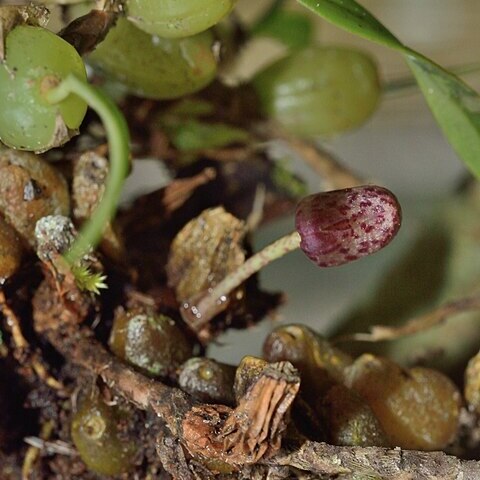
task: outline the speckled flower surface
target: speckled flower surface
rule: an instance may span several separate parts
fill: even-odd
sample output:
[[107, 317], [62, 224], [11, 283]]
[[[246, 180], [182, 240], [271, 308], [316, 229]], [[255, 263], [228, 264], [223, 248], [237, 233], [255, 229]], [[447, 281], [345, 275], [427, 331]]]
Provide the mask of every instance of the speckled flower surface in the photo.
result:
[[315, 194], [304, 198], [298, 205], [296, 213], [296, 228], [301, 237], [301, 248], [308, 257], [319, 266], [324, 267], [338, 266], [371, 254], [386, 246], [398, 232], [401, 222], [401, 208], [394, 194], [385, 188], [373, 185], [369, 185]]

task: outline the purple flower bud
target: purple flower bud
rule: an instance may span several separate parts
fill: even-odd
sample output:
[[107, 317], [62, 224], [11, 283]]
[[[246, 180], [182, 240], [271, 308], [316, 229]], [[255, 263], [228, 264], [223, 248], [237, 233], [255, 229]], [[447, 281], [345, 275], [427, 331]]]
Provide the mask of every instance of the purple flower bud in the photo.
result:
[[301, 200], [296, 210], [296, 228], [301, 238], [300, 247], [309, 258], [319, 266], [323, 267], [338, 266], [371, 254], [386, 246], [393, 238], [399, 229], [401, 222], [401, 208], [394, 194], [388, 190], [378, 186], [368, 185], [310, 195]]

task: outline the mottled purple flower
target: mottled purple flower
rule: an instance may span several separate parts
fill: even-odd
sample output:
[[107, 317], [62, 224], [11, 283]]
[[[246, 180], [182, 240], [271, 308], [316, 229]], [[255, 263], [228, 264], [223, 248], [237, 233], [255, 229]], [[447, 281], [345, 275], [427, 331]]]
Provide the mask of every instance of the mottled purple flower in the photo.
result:
[[386, 246], [393, 238], [399, 229], [401, 222], [401, 208], [394, 194], [388, 190], [378, 186], [368, 185], [310, 195], [301, 200], [296, 210], [296, 229], [300, 235], [301, 241], [300, 247], [309, 258], [319, 266], [328, 267], [341, 265], [371, 254]]

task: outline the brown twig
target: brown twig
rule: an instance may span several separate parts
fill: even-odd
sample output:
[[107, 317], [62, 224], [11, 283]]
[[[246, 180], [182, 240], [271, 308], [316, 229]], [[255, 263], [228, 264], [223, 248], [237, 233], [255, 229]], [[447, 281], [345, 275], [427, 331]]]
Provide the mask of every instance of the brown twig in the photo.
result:
[[[66, 325], [59, 322], [51, 322], [58, 327], [44, 332], [52, 344], [70, 361], [100, 376], [114, 390], [139, 408], [155, 412], [161, 422], [165, 423], [172, 436], [174, 445], [182, 445], [194, 457], [203, 447], [203, 452], [234, 467], [237, 473], [232, 473], [229, 478], [241, 478], [246, 473], [257, 479], [255, 471], [264, 472], [266, 467], [288, 467], [290, 474], [284, 478], [329, 478], [354, 479], [361, 475], [388, 480], [416, 480], [455, 479], [472, 480], [480, 478], [480, 462], [464, 461], [440, 452], [405, 451], [398, 449], [342, 447], [307, 441], [300, 446], [291, 450], [283, 448], [270, 457], [252, 455], [252, 451], [244, 450], [238, 445], [252, 445], [250, 434], [258, 423], [254, 420], [259, 410], [259, 404], [246, 397], [235, 410], [225, 406], [195, 405], [189, 396], [180, 390], [147, 378], [136, 372], [113, 357], [92, 337], [90, 330], [72, 324]], [[288, 409], [298, 387], [287, 387], [297, 384], [286, 381], [286, 377], [280, 376], [281, 382], [266, 382], [273, 376], [268, 374], [261, 377], [249, 390], [257, 395], [262, 383], [268, 386], [263, 392], [274, 392], [266, 397], [273, 400], [267, 405], [278, 405], [270, 411], [278, 413], [267, 417], [273, 419]], [[232, 432], [240, 432], [236, 442], [224, 442]], [[272, 421], [267, 429], [260, 428], [260, 432], [274, 433], [270, 426], [279, 422]], [[34, 300], [34, 309], [43, 307], [40, 298]], [[268, 446], [280, 444], [269, 441]], [[299, 475], [293, 474], [296, 470], [300, 471]], [[283, 381], [286, 388], [280, 387]], [[243, 455], [238, 455], [239, 448]], [[251, 407], [246, 406], [251, 401]]]
[[277, 455], [274, 459], [274, 464], [285, 465], [316, 474], [325, 478], [336, 478], [343, 479], [366, 478], [388, 480], [478, 480], [480, 476], [480, 462], [461, 460], [453, 456], [449, 456], [442, 452], [430, 452], [408, 451], [397, 448], [393, 449], [374, 447], [342, 447], [307, 441], [299, 448], [290, 453], [284, 453]]
[[465, 297], [451, 301], [439, 306], [426, 314], [415, 317], [400, 326], [395, 327], [391, 327], [379, 325], [371, 327], [371, 333], [360, 333], [338, 337], [335, 342], [352, 341], [377, 342], [394, 340], [403, 337], [419, 333], [434, 327], [438, 326], [452, 316], [469, 311], [480, 309], [480, 296], [474, 295], [475, 296]]

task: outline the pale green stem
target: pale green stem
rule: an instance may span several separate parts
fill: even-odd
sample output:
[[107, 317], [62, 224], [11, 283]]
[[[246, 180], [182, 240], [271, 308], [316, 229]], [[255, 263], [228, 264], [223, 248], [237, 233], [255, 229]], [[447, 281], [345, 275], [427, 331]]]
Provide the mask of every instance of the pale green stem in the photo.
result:
[[[383, 93], [389, 95], [393, 94], [406, 93], [410, 91], [418, 90], [418, 84], [414, 77], [412, 75], [390, 80], [384, 83], [382, 87]], [[448, 71], [453, 73], [458, 76], [461, 76], [479, 72], [480, 70], [480, 63], [472, 63], [448, 68]]]
[[78, 262], [90, 249], [95, 247], [101, 239], [106, 226], [113, 216], [116, 210], [124, 181], [129, 169], [129, 132], [125, 119], [113, 101], [97, 88], [71, 74], [58, 85], [46, 93], [46, 99], [51, 103], [59, 103], [73, 93], [84, 100], [99, 116], [105, 126], [109, 147], [110, 166], [104, 193], [101, 201], [90, 218], [82, 227], [75, 241], [70, 249], [65, 255], [66, 260], [71, 264]]
[[217, 312], [218, 306], [225, 302], [229, 294], [251, 276], [273, 261], [284, 256], [286, 254], [299, 248], [301, 239], [299, 234], [295, 231], [277, 240], [252, 256], [234, 271], [229, 274], [195, 305], [184, 305], [188, 309], [187, 320], [193, 329], [198, 331], [211, 320]]

